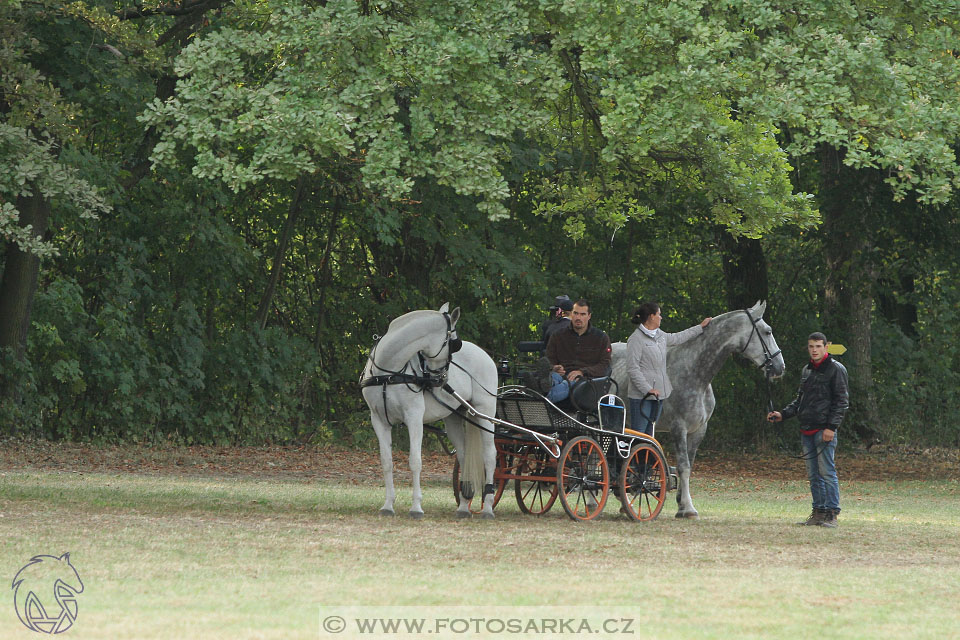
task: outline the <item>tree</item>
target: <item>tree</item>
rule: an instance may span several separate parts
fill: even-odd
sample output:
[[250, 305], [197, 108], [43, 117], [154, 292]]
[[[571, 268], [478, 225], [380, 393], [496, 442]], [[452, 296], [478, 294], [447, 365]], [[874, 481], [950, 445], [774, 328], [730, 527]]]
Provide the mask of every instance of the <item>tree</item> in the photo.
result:
[[59, 3], [43, 1], [22, 6], [20, 2], [9, 2], [0, 7], [0, 156], [0, 164], [10, 169], [0, 174], [0, 237], [5, 245], [2, 277], [0, 281], [0, 349], [7, 349], [19, 360], [24, 354], [41, 259], [55, 254], [57, 250], [50, 237], [50, 225], [54, 218], [69, 214], [92, 218], [109, 208], [95, 188], [67, 163], [61, 161], [62, 148], [76, 138], [71, 126], [74, 108], [30, 58], [43, 59], [40, 43], [30, 37], [30, 23], [60, 13]]
[[816, 156], [820, 175], [818, 198], [824, 221], [824, 252], [828, 269], [822, 313], [826, 329], [851, 346], [853, 396], [858, 409], [854, 425], [864, 438], [873, 439], [878, 416], [873, 386], [871, 323], [879, 273], [875, 249], [891, 198], [899, 202], [911, 191], [919, 203], [936, 204], [946, 202], [960, 183], [960, 169], [953, 146], [960, 137], [960, 112], [957, 94], [960, 83], [960, 61], [954, 49], [960, 37], [960, 9], [937, 2], [895, 3], [814, 3], [776, 13], [758, 3], [743, 3], [741, 8], [757, 27], [752, 56], [765, 65], [766, 73], [755, 77], [759, 89], [740, 98], [741, 107], [781, 124], [790, 154]]

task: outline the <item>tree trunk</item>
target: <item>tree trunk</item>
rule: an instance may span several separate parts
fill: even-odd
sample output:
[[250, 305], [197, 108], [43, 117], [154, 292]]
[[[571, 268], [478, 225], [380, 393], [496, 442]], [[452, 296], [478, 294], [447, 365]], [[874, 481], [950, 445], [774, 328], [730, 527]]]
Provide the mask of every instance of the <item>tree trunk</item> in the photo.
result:
[[[718, 230], [718, 242], [722, 255], [722, 265], [725, 282], [725, 292], [728, 309], [748, 309], [759, 300], [768, 300], [769, 289], [767, 263], [760, 240], [747, 238], [736, 238], [724, 227]], [[768, 314], [771, 305], [768, 301]]]
[[[903, 272], [893, 278], [880, 280], [881, 290], [878, 294], [878, 309], [888, 321], [895, 325], [907, 336], [914, 339], [918, 337], [917, 327], [918, 317], [917, 305], [912, 301], [912, 297], [915, 292], [915, 275], [910, 272]], [[906, 297], [907, 301], [900, 300], [900, 296]]]
[[882, 194], [882, 176], [874, 169], [854, 169], [843, 164], [843, 152], [823, 145], [819, 150], [820, 170], [820, 209], [823, 216], [823, 242], [827, 272], [825, 277], [822, 322], [824, 332], [830, 341], [844, 344], [849, 350], [841, 359], [848, 368], [850, 377], [851, 409], [845, 422], [865, 442], [872, 443], [877, 440], [878, 413], [872, 377], [871, 343], [872, 337], [872, 315], [878, 271], [873, 259], [876, 210]]
[[[40, 259], [35, 255], [22, 251], [16, 243], [9, 243], [6, 249], [3, 273], [0, 283], [0, 348], [10, 348], [18, 359], [24, 357], [33, 302], [37, 286], [40, 264]], [[35, 196], [18, 198], [17, 207], [20, 213], [20, 227], [31, 225], [34, 236], [46, 236], [51, 210], [50, 202], [34, 188]]]
[[341, 213], [341, 199], [338, 195], [335, 199], [326, 231], [327, 237], [318, 277], [320, 285], [317, 307], [317, 317], [314, 338], [314, 345], [319, 352], [323, 334], [323, 330], [326, 324], [327, 311], [326, 307], [327, 301], [327, 293], [332, 280], [332, 269], [330, 265], [334, 241], [337, 231], [337, 227]]
[[[622, 323], [624, 317], [632, 314], [635, 302], [631, 300], [628, 304], [628, 293], [632, 284], [634, 271], [633, 258], [633, 251], [638, 223], [634, 221], [628, 222], [627, 241], [624, 255], [622, 255], [622, 262], [623, 270], [621, 277], [616, 313], [615, 317], [618, 324]], [[624, 328], [630, 329], [628, 325]], [[626, 310], [623, 306], [627, 305]]]
[[302, 209], [304, 186], [306, 181], [305, 177], [300, 177], [297, 182], [296, 189], [286, 219], [284, 223], [272, 263], [269, 281], [260, 301], [256, 318], [257, 326], [261, 329], [266, 328], [267, 317], [280, 277], [283, 262], [292, 233]]

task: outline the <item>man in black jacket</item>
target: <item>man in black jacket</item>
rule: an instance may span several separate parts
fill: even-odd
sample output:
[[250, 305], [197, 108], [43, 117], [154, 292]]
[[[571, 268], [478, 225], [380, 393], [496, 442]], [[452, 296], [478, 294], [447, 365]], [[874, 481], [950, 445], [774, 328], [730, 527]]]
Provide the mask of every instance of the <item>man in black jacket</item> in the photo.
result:
[[813, 502], [813, 512], [801, 525], [814, 525], [834, 528], [838, 526], [837, 517], [840, 511], [839, 500], [839, 486], [835, 463], [838, 429], [849, 406], [848, 377], [844, 366], [828, 355], [826, 335], [816, 331], [808, 337], [808, 352], [811, 360], [802, 370], [800, 386], [796, 398], [782, 410], [770, 412], [767, 417], [769, 421], [776, 422], [796, 416], [800, 421], [802, 444]]

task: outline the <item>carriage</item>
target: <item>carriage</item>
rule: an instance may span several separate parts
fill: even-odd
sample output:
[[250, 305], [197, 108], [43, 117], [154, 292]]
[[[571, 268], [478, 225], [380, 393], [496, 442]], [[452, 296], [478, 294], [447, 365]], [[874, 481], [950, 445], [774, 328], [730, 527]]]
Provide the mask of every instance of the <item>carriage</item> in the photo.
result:
[[[514, 495], [521, 512], [532, 515], [543, 515], [551, 509], [558, 499], [570, 518], [582, 521], [595, 519], [603, 511], [611, 493], [619, 501], [621, 514], [638, 521], [654, 520], [662, 509], [667, 492], [676, 488], [677, 478], [674, 468], [668, 467], [662, 445], [653, 437], [627, 428], [624, 401], [616, 395], [616, 384], [611, 378], [583, 379], [573, 386], [568, 400], [555, 404], [535, 390], [522, 385], [509, 383], [521, 379], [522, 366], [511, 373], [506, 362], [500, 362], [501, 382], [509, 382], [498, 389], [496, 416], [482, 416], [495, 424], [496, 468], [494, 475], [494, 507], [502, 499], [512, 480]], [[452, 481], [455, 500], [460, 501], [459, 462], [455, 462]], [[519, 345], [520, 352], [537, 352], [542, 344], [526, 342]], [[470, 413], [473, 408], [461, 399], [464, 410]]]
[[[381, 515], [394, 516], [395, 491], [391, 445], [393, 426], [405, 424], [409, 435], [412, 484], [411, 518], [423, 518], [421, 480], [423, 427], [443, 419], [445, 433], [456, 449], [453, 490], [458, 500], [457, 516], [493, 518], [493, 507], [512, 481], [520, 509], [531, 514], [545, 514], [559, 498], [567, 514], [575, 520], [591, 520], [601, 514], [611, 491], [622, 505], [621, 511], [635, 520], [651, 520], [661, 512], [667, 490], [677, 489], [678, 517], [698, 518], [688, 487], [692, 463], [716, 403], [710, 382], [724, 361], [735, 354], [757, 365], [770, 381], [784, 374], [784, 362], [770, 326], [762, 320], [766, 304], [758, 301], [753, 307], [725, 313], [714, 318], [702, 340], [687, 342], [672, 350], [667, 366], [675, 386], [686, 391], [669, 397], [665, 424], [673, 437], [677, 459], [677, 472], [666, 465], [663, 449], [654, 437], [627, 429], [625, 404], [608, 385], [627, 387], [625, 343], [612, 344], [610, 378], [590, 381], [572, 390], [569, 405], [558, 406], [534, 390], [519, 384], [500, 385], [497, 363], [481, 347], [456, 336], [460, 309], [415, 310], [393, 320], [384, 336], [376, 336], [359, 382], [379, 442], [385, 492]], [[484, 487], [479, 511], [471, 503], [475, 489]]]

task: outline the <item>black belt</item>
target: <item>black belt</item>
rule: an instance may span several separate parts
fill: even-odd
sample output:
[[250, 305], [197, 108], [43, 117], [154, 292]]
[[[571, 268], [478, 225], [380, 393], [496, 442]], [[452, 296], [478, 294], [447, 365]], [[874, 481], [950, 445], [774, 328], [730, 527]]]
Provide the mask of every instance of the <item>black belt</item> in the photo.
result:
[[395, 374], [375, 376], [364, 379], [360, 384], [361, 388], [376, 386], [395, 384], [408, 384], [429, 387], [434, 387], [443, 385], [444, 381], [441, 376], [419, 376], [414, 374], [400, 373], [393, 373]]

